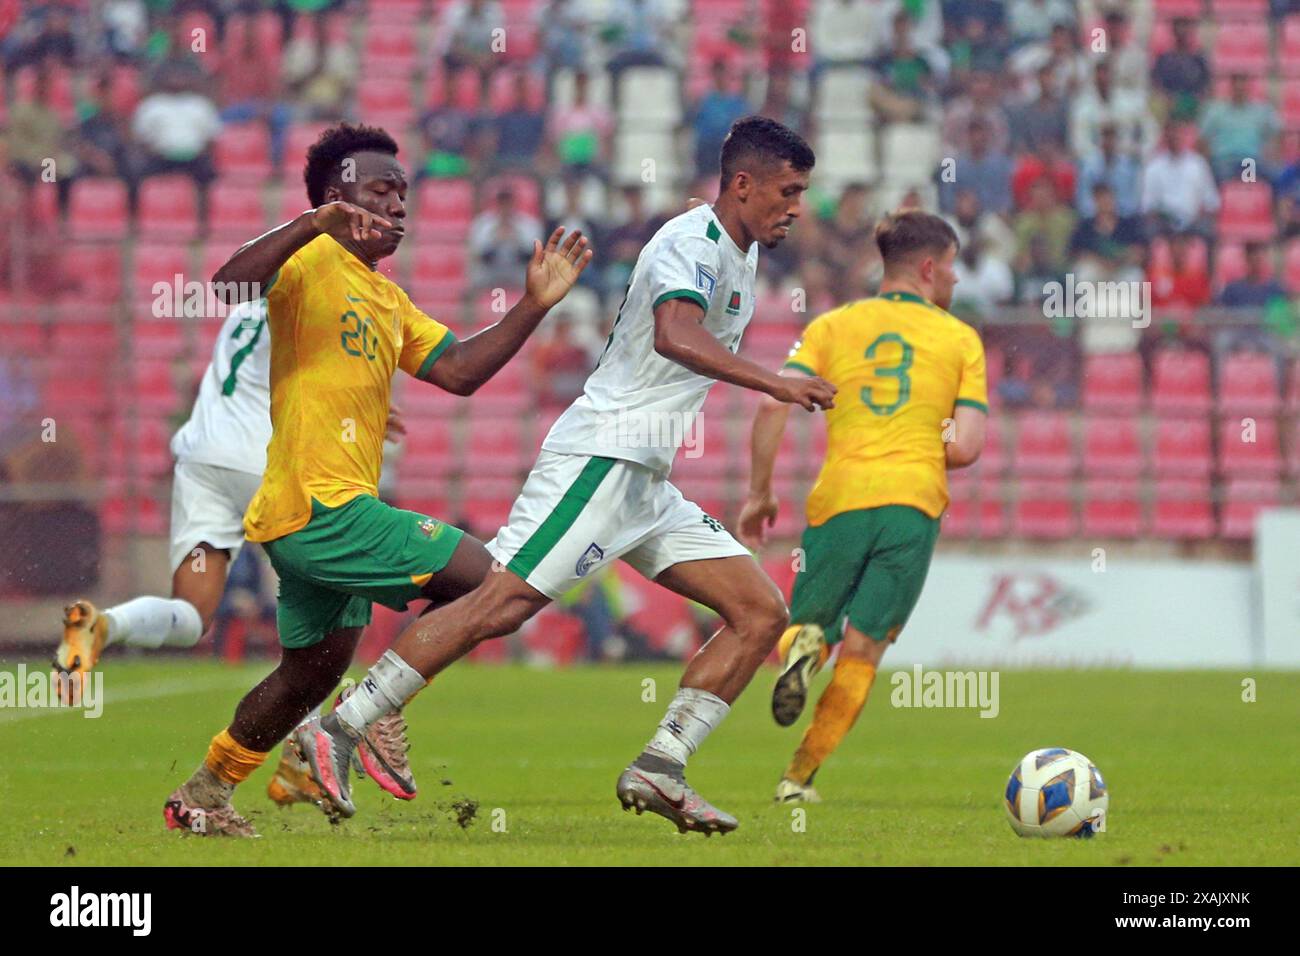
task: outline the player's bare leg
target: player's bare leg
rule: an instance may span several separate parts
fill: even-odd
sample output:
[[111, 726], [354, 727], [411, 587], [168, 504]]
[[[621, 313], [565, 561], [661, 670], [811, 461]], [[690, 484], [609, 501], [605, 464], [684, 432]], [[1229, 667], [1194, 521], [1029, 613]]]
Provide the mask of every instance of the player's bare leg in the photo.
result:
[[820, 797], [811, 784], [818, 769], [852, 728], [868, 697], [881, 659], [897, 633], [882, 641], [876, 641], [848, 623], [830, 683], [823, 692], [815, 708], [813, 721], [807, 729], [801, 743], [778, 785], [775, 798], [776, 802], [820, 802]]
[[215, 833], [239, 836], [256, 836], [248, 822], [235, 811], [230, 801], [235, 789], [263, 763], [273, 747], [286, 737], [311, 709], [325, 700], [347, 670], [362, 632], [361, 628], [341, 628], [326, 635], [319, 643], [305, 648], [283, 648], [279, 666], [240, 701], [230, 726], [212, 739], [206, 758], [193, 775], [170, 795], [163, 809], [167, 826], [210, 835]]
[[691, 660], [666, 715], [641, 754], [620, 776], [616, 790], [624, 809], [651, 810], [676, 824], [680, 831], [727, 832], [739, 825], [735, 818], [709, 804], [685, 781], [684, 770], [688, 759], [723, 718], [770, 653], [789, 618], [781, 593], [750, 557], [733, 557], [680, 563], [662, 572], [656, 582], [715, 611], [725, 623]]
[[171, 599], [144, 595], [102, 611], [89, 601], [80, 599], [64, 609], [62, 641], [56, 650], [53, 667], [63, 676], [60, 687], [66, 702], [75, 703], [85, 674], [95, 667], [105, 647], [116, 643], [149, 648], [194, 646], [209, 627], [223, 594], [229, 561], [229, 553], [200, 541], [174, 572]]
[[[476, 647], [481, 641], [513, 633], [550, 600], [509, 571], [491, 570], [476, 588], [410, 623], [394, 644], [369, 671], [354, 693], [327, 717], [304, 723], [293, 735], [312, 767], [313, 777], [344, 817], [354, 814], [347, 778], [353, 748], [378, 722], [397, 713], [437, 674]], [[433, 597], [435, 589], [447, 594], [474, 578], [478, 571], [477, 556], [461, 555], [466, 548], [463, 541], [446, 568], [432, 579], [424, 592]]]

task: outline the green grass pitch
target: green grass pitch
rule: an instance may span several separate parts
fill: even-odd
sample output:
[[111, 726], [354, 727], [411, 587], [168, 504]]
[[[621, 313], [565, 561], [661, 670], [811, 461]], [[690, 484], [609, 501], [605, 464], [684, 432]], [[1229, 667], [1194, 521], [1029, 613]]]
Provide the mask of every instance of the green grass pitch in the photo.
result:
[[[723, 838], [680, 834], [661, 818], [623, 813], [613, 793], [616, 776], [649, 736], [677, 684], [679, 667], [637, 665], [550, 670], [464, 665], [450, 669], [408, 709], [419, 798], [397, 803], [364, 780], [355, 783], [358, 816], [336, 827], [307, 805], [280, 811], [264, 797], [273, 759], [242, 787], [235, 802], [263, 834], [259, 841], [204, 839], [163, 829], [163, 799], [198, 764], [212, 735], [226, 725], [235, 702], [271, 665], [232, 667], [205, 661], [115, 659], [105, 666], [106, 705], [100, 719], [86, 719], [77, 711], [0, 710], [0, 865], [366, 865], [948, 865], [1296, 865], [1300, 854], [1300, 674], [1259, 672], [1002, 672], [1000, 715], [982, 720], [975, 710], [893, 708], [888, 670], [882, 674], [859, 723], [816, 780], [825, 802], [801, 813], [770, 802], [774, 785], [809, 716], [789, 731], [776, 728], [767, 710], [773, 672], [765, 669], [689, 767], [689, 778], [708, 798], [740, 817], [741, 829]], [[1014, 762], [1031, 749], [1057, 745], [1079, 749], [1099, 764], [1111, 790], [1109, 831], [1090, 841], [1023, 840], [1010, 831], [1000, 802]], [[1242, 679], [1255, 678], [1257, 701], [1242, 702]], [[646, 678], [655, 681], [656, 701], [643, 701]]]

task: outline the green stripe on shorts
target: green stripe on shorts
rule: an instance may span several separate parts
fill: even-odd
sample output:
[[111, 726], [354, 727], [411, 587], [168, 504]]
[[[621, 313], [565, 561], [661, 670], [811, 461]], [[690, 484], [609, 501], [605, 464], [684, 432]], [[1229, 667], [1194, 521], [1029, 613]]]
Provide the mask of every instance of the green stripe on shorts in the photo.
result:
[[550, 514], [541, 524], [509, 563], [507, 569], [525, 581], [574, 523], [616, 461], [612, 458], [592, 457]]

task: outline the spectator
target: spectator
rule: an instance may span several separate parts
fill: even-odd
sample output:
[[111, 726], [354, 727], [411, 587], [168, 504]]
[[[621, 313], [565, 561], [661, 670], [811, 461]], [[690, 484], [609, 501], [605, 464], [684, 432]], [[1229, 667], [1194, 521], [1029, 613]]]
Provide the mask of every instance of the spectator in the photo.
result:
[[1042, 76], [1042, 67], [1049, 67], [1051, 81], [1058, 96], [1067, 101], [1071, 101], [1090, 80], [1093, 66], [1088, 57], [1081, 53], [1077, 32], [1072, 25], [1061, 23], [1053, 27], [1046, 42], [1038, 41], [1023, 46], [1010, 55], [1007, 62], [1011, 71], [1018, 76]]
[[536, 219], [517, 210], [515, 194], [511, 188], [503, 187], [495, 194], [495, 208], [483, 211], [471, 223], [467, 241], [470, 253], [472, 286], [476, 289], [499, 287], [511, 288], [518, 284], [520, 272], [532, 254], [534, 241], [542, 237], [542, 226]]
[[1073, 27], [1075, 19], [1073, 5], [1065, 0], [1006, 0], [1006, 15], [1009, 34], [1013, 44], [1018, 45], [1047, 40], [1054, 26], [1065, 25]]
[[623, 222], [609, 231], [602, 248], [606, 258], [603, 273], [606, 294], [617, 302], [622, 296], [642, 247], [646, 244], [662, 223], [662, 216], [658, 219], [649, 216], [644, 207], [644, 195], [640, 185], [628, 185], [621, 188], [621, 196], [627, 211]]
[[[558, 215], [547, 223], [546, 235], [561, 225], [570, 233], [580, 229], [593, 248], [603, 248], [603, 227], [591, 219], [582, 208], [582, 188], [585, 180], [578, 174], [568, 174], [563, 181], [563, 206]], [[600, 271], [593, 259], [578, 279], [577, 285], [594, 290], [602, 289]]]
[[140, 179], [159, 174], [176, 172], [190, 175], [203, 192], [215, 175], [211, 152], [211, 144], [222, 128], [216, 105], [208, 97], [194, 90], [183, 68], [171, 66], [161, 76], [161, 89], [145, 97], [138, 105], [132, 120], [132, 132], [142, 152], [138, 174]]
[[1157, 59], [1152, 74], [1154, 85], [1165, 100], [1161, 110], [1165, 116], [1176, 119], [1189, 119], [1195, 116], [1201, 99], [1209, 88], [1211, 76], [1206, 58], [1197, 48], [1197, 23], [1190, 18], [1176, 18], [1173, 22], [1174, 48], [1161, 54]]
[[494, 117], [495, 137], [495, 164], [498, 169], [528, 167], [533, 166], [543, 143], [545, 131], [545, 114], [540, 106], [534, 106], [529, 103], [528, 75], [522, 71], [517, 71], [511, 77], [511, 103]]
[[972, 121], [979, 119], [985, 124], [990, 152], [1004, 153], [1009, 151], [1011, 139], [997, 71], [978, 70], [972, 73], [967, 83], [968, 93], [948, 102], [945, 107], [942, 133], [945, 146], [960, 153], [970, 148], [968, 136]]
[[1147, 276], [1151, 284], [1152, 306], [1157, 309], [1178, 310], [1190, 314], [1191, 310], [1210, 304], [1212, 296], [1209, 278], [1203, 265], [1195, 263], [1192, 258], [1193, 240], [1200, 238], [1191, 232], [1176, 232], [1168, 238], [1169, 260], [1167, 264], [1156, 261], [1154, 257]]
[[1099, 132], [1099, 146], [1085, 155], [1079, 164], [1076, 200], [1076, 208], [1080, 216], [1088, 218], [1096, 214], [1093, 197], [1095, 188], [1104, 183], [1114, 196], [1119, 216], [1123, 217], [1138, 216], [1141, 211], [1141, 186], [1142, 170], [1140, 162], [1130, 154], [1119, 152], [1117, 129], [1112, 125], [1103, 125]]
[[1208, 236], [1213, 236], [1213, 218], [1220, 206], [1217, 188], [1209, 163], [1185, 141], [1179, 124], [1172, 122], [1166, 124], [1158, 150], [1145, 165], [1143, 172], [1141, 209], [1148, 220], [1149, 235], [1171, 230], [1181, 231], [1194, 229]]
[[285, 132], [293, 117], [292, 110], [283, 98], [282, 81], [276, 71], [265, 69], [264, 53], [258, 46], [255, 32], [250, 29], [242, 31], [242, 42], [222, 56], [222, 64], [219, 77], [222, 123], [265, 122], [270, 134], [271, 163], [278, 169], [283, 153]]
[[1128, 18], [1120, 9], [1113, 9], [1104, 16], [1106, 49], [1098, 55], [1104, 57], [1110, 65], [1114, 86], [1118, 92], [1140, 96], [1145, 100], [1149, 79], [1149, 68], [1146, 53], [1138, 44], [1132, 42]]
[[1118, 136], [1118, 147], [1121, 151], [1143, 154], [1154, 139], [1154, 124], [1147, 110], [1144, 95], [1116, 89], [1113, 84], [1111, 66], [1108, 60], [1098, 60], [1093, 69], [1093, 83], [1079, 94], [1072, 105], [1070, 123], [1070, 146], [1075, 155], [1083, 155], [1100, 146], [1100, 130], [1106, 126], [1115, 126]]
[[1285, 168], [1274, 183], [1274, 192], [1277, 205], [1277, 219], [1279, 226], [1279, 232], [1282, 238], [1293, 238], [1300, 235], [1300, 159]]
[[825, 241], [824, 260], [836, 276], [847, 276], [860, 266], [863, 259], [879, 259], [879, 254], [874, 242], [873, 221], [869, 207], [870, 190], [864, 183], [849, 183], [842, 191], [833, 216], [821, 224]]
[[426, 152], [424, 161], [417, 173], [417, 178], [460, 178], [483, 172], [492, 153], [490, 122], [450, 101], [425, 112], [418, 122]]
[[711, 67], [711, 89], [706, 92], [692, 111], [689, 121], [694, 133], [695, 168], [700, 176], [711, 175], [717, 172], [721, 146], [733, 122], [751, 112], [751, 106], [743, 94], [729, 89], [731, 85], [728, 67], [725, 61], [717, 60]]
[[611, 0], [601, 34], [610, 50], [606, 65], [616, 85], [623, 71], [632, 66], [663, 66], [669, 63], [664, 54], [674, 48], [674, 15], [663, 0]]
[[980, 207], [996, 214], [1010, 214], [1012, 205], [1011, 179], [1013, 168], [1011, 158], [1004, 152], [993, 151], [991, 143], [992, 135], [988, 124], [978, 118], [971, 121], [968, 136], [969, 150], [956, 156], [955, 176], [946, 176], [942, 167], [939, 177], [940, 210], [951, 215], [955, 208], [958, 186], [974, 191], [978, 198]]
[[1219, 304], [1227, 308], [1244, 308], [1265, 309], [1279, 299], [1285, 300], [1289, 294], [1276, 277], [1273, 261], [1274, 251], [1267, 243], [1253, 242], [1247, 244], [1245, 249], [1247, 265], [1247, 274], [1226, 284], [1219, 298]]
[[1083, 257], [1099, 260], [1108, 272], [1136, 265], [1141, 262], [1144, 238], [1140, 219], [1134, 216], [1125, 217], [1120, 211], [1115, 193], [1106, 182], [1098, 182], [1093, 186], [1090, 204], [1094, 210], [1094, 214], [1078, 223], [1070, 240], [1070, 255], [1077, 259]]
[[569, 169], [595, 172], [603, 177], [608, 155], [609, 144], [615, 125], [613, 116], [608, 109], [591, 101], [588, 73], [579, 70], [573, 77], [573, 101], [569, 106], [554, 105], [549, 120], [549, 134], [552, 151], [560, 166]]
[[809, 43], [814, 56], [814, 80], [827, 68], [865, 66], [875, 51], [878, 39], [875, 35], [876, 21], [870, 4], [859, 0], [828, 0], [813, 5], [810, 15], [809, 30]]
[[1044, 148], [1049, 141], [1066, 141], [1069, 132], [1067, 108], [1053, 80], [1053, 66], [1045, 64], [1039, 69], [1036, 96], [1009, 111], [1012, 134], [1011, 150], [1036, 152]]
[[1062, 141], [1049, 140], [1040, 152], [1023, 154], [1017, 161], [1012, 176], [1012, 189], [1016, 208], [1026, 208], [1030, 203], [1030, 194], [1035, 184], [1044, 178], [1051, 183], [1060, 202], [1072, 206], [1076, 192], [1077, 174], [1069, 153]]
[[478, 74], [482, 90], [486, 90], [488, 77], [501, 58], [493, 49], [494, 30], [505, 30], [506, 22], [500, 3], [495, 0], [453, 0], [444, 8], [435, 33], [439, 43], [437, 49], [447, 70], [471, 69]]
[[68, 191], [79, 170], [77, 155], [71, 147], [71, 137], [50, 102], [50, 64], [43, 62], [35, 67], [33, 99], [16, 102], [10, 110], [7, 135], [8, 157], [11, 168], [27, 183], [55, 183], [61, 207], [66, 207]]
[[572, 319], [566, 314], [562, 313], [545, 325], [545, 329], [532, 353], [532, 377], [533, 399], [544, 412], [554, 414], [564, 409], [582, 394], [586, 379], [591, 372], [594, 357], [573, 337]]
[[987, 317], [996, 314], [997, 307], [1012, 302], [1015, 290], [1014, 275], [1006, 262], [989, 252], [988, 244], [977, 236], [968, 244], [963, 244], [954, 265], [954, 272], [957, 278], [952, 310], [964, 317]]
[[78, 113], [82, 118], [76, 134], [76, 150], [82, 168], [87, 175], [121, 178], [132, 187], [134, 178], [129, 131], [129, 119], [117, 111], [111, 99], [111, 75], [106, 72], [96, 75], [90, 87], [87, 99], [78, 105]]
[[343, 105], [352, 95], [361, 63], [346, 38], [329, 38], [325, 17], [313, 18], [313, 30], [309, 33], [296, 35], [285, 45], [280, 68], [287, 95], [308, 119], [336, 119], [342, 111]]
[[1266, 101], [1251, 101], [1249, 94], [1250, 76], [1235, 72], [1230, 78], [1230, 97], [1227, 101], [1216, 99], [1207, 105], [1201, 121], [1200, 129], [1208, 148], [1211, 165], [1217, 180], [1241, 179], [1243, 172], [1243, 160], [1252, 160], [1259, 178], [1271, 181], [1276, 175], [1273, 165], [1281, 125], [1276, 110]]
[[[1069, 244], [1076, 225], [1076, 216], [1072, 209], [1062, 203], [1050, 180], [1043, 178], [1034, 183], [1030, 191], [1030, 201], [1026, 208], [1016, 216], [1013, 227], [1017, 238], [1018, 268], [1044, 267], [1054, 275], [1064, 273], [1068, 265]], [[1040, 241], [1042, 249], [1034, 253]]]
[[998, 11], [997, 15], [987, 14], [968, 15], [955, 21], [949, 21], [955, 37], [947, 46], [952, 74], [951, 81], [953, 89], [965, 89], [968, 76], [975, 72], [996, 72], [1002, 70], [1006, 62], [1008, 47], [1001, 33], [996, 31], [996, 25], [1001, 19], [1001, 7], [988, 0], [990, 7]]
[[101, 16], [104, 31], [103, 42], [112, 54], [125, 60], [133, 60], [141, 55], [148, 32], [148, 10], [144, 0], [107, 0], [103, 5]]
[[874, 23], [870, 34], [875, 45], [868, 55], [876, 55], [886, 52], [889, 45], [889, 28], [899, 14], [905, 14], [909, 19], [910, 35], [915, 46], [923, 51], [938, 50], [942, 48], [944, 29], [942, 5], [940, 0], [874, 0], [864, 5], [870, 8]]
[[981, 207], [978, 196], [972, 189], [958, 189], [950, 222], [958, 236], [961, 248], [972, 242], [982, 242], [984, 252], [1009, 264], [1016, 256], [1016, 237], [1004, 218], [986, 211]]
[[539, 54], [544, 73], [549, 80], [559, 70], [582, 70], [586, 68], [590, 54], [588, 33], [589, 27], [588, 15], [580, 0], [548, 0], [536, 9], [535, 24], [538, 32]]
[[759, 111], [762, 115], [772, 118], [802, 135], [807, 134], [808, 124], [808, 112], [806, 100], [797, 103], [791, 89], [791, 73], [787, 70], [769, 70], [764, 102]]
[[35, 3], [25, 6], [22, 18], [6, 36], [0, 37], [0, 51], [3, 55], [6, 76], [10, 76], [23, 66], [58, 60], [71, 67], [77, 57], [77, 44], [73, 29], [71, 10], [57, 3]]
[[871, 62], [871, 66], [877, 73], [878, 81], [872, 84], [869, 94], [869, 102], [883, 120], [891, 122], [914, 122], [923, 118], [933, 97], [935, 82], [930, 63], [913, 45], [911, 38], [911, 18], [905, 13], [899, 13], [893, 20], [893, 38], [889, 50]]

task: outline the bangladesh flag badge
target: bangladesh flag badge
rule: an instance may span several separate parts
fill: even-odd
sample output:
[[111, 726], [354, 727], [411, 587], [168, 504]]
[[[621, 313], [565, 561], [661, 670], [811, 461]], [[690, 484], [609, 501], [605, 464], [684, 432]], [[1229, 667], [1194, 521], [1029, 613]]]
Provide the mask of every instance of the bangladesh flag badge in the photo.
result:
[[727, 314], [734, 315], [739, 315], [741, 304], [741, 296], [739, 291], [733, 290], [730, 294], [729, 300], [725, 310]]

